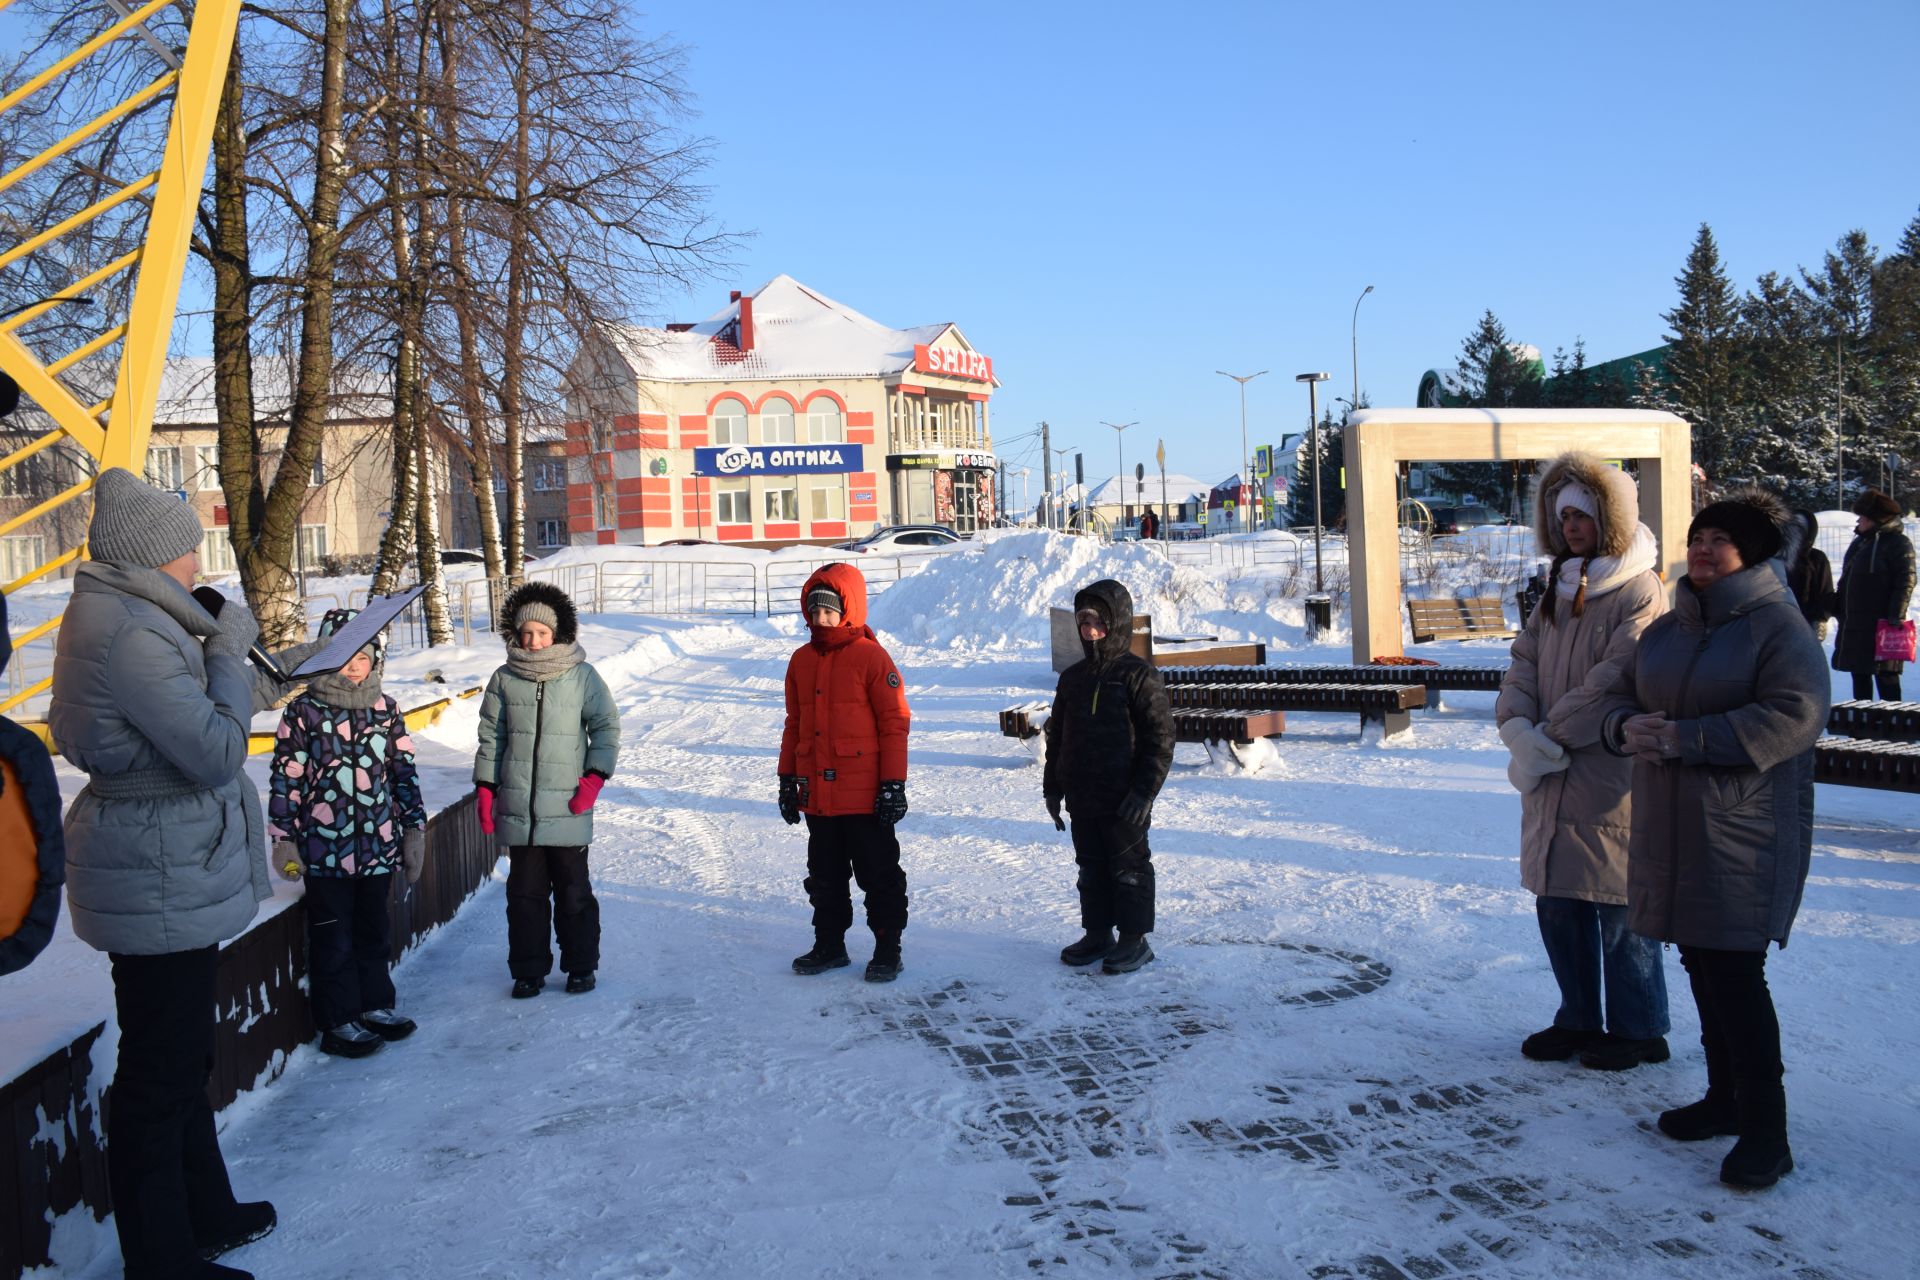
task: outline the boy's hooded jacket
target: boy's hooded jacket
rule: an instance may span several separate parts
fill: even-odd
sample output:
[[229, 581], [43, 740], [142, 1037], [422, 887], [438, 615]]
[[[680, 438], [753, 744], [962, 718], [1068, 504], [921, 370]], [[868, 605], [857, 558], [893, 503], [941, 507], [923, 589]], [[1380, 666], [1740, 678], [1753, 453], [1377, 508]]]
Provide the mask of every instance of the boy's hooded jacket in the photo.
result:
[[[525, 583], [509, 595], [502, 610], [501, 630], [509, 649], [509, 662], [494, 672], [483, 697], [473, 778], [476, 784], [495, 788], [495, 838], [505, 846], [584, 846], [592, 843], [592, 811], [574, 815], [568, 806], [585, 773], [611, 778], [616, 763], [620, 733], [618, 710], [607, 685], [579, 651], [577, 614], [569, 597], [556, 586], [539, 581]], [[553, 647], [532, 654], [520, 648], [514, 617], [531, 602], [546, 605], [556, 616]]]
[[[269, 839], [293, 842], [310, 876], [327, 878], [390, 873], [398, 867], [402, 830], [424, 826], [426, 819], [408, 730], [397, 702], [381, 690], [383, 657], [377, 641], [366, 649], [375, 660], [371, 672], [357, 686], [338, 672], [320, 676], [282, 711], [270, 772]], [[319, 628], [323, 641], [359, 611], [331, 610]]]
[[823, 817], [873, 813], [880, 781], [906, 781], [910, 712], [897, 668], [868, 625], [866, 581], [854, 566], [834, 562], [815, 571], [802, 588], [801, 601], [822, 584], [836, 592], [844, 604], [841, 625], [830, 629], [813, 628], [813, 637], [791, 657], [785, 683], [786, 716], [777, 772], [802, 778], [802, 812]]
[[1089, 655], [1062, 672], [1045, 732], [1047, 748], [1042, 791], [1047, 798], [1063, 797], [1068, 810], [1077, 815], [1112, 815], [1130, 792], [1149, 805], [1158, 794], [1171, 765], [1176, 735], [1164, 684], [1156, 668], [1130, 652], [1134, 612], [1130, 594], [1122, 583], [1101, 579], [1075, 594], [1074, 609], [1098, 607], [1108, 620], [1107, 635], [1087, 647]]
[[[17, 971], [33, 961], [51, 937], [59, 911], [61, 886], [65, 878], [60, 792], [49, 754], [39, 738], [9, 719], [0, 716], [0, 975]], [[4, 673], [12, 652], [5, 596], [0, 594], [0, 673]]]

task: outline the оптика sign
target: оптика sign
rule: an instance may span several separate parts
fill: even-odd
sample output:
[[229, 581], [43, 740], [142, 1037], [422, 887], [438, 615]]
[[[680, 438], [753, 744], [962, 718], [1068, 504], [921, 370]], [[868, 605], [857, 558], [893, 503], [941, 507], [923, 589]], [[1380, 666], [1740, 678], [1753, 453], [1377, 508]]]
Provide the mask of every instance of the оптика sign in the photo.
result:
[[864, 471], [864, 446], [852, 444], [826, 444], [822, 445], [731, 446], [701, 447], [694, 449], [694, 475], [720, 477], [808, 474], [843, 474]]

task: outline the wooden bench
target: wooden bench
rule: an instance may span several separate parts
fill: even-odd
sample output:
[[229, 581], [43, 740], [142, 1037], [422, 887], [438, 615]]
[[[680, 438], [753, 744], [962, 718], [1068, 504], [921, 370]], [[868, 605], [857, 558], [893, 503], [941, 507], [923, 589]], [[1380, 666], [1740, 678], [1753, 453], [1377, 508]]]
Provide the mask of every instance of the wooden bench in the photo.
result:
[[[1178, 742], [1249, 742], [1256, 738], [1282, 736], [1286, 730], [1285, 711], [1358, 712], [1364, 721], [1378, 720], [1389, 737], [1410, 728], [1409, 711], [1426, 705], [1427, 689], [1418, 685], [1183, 683], [1168, 686], [1169, 703], [1174, 715]], [[1000, 712], [1002, 735], [1023, 739], [1039, 734], [1051, 704], [1035, 700]]]
[[[1176, 741], [1191, 743], [1229, 741], [1245, 743], [1257, 738], [1281, 735], [1286, 727], [1284, 713], [1280, 711], [1237, 710], [1188, 707], [1174, 711]], [[1038, 701], [1018, 705], [1000, 712], [1001, 729], [1004, 736], [1020, 739], [1030, 739], [1042, 733], [1050, 702]]]
[[1428, 690], [1498, 692], [1507, 669], [1506, 665], [1282, 664], [1278, 665], [1205, 667], [1164, 670], [1161, 675], [1170, 690], [1176, 685], [1194, 683], [1419, 685]]
[[1848, 700], [1835, 703], [1830, 710], [1827, 735], [1818, 740], [1815, 749], [1815, 778], [1817, 782], [1920, 794], [1920, 703]]
[[1868, 700], [1847, 700], [1833, 704], [1828, 721], [1828, 733], [1840, 737], [1895, 742], [1920, 742], [1920, 702], [1887, 702]]
[[1163, 650], [1155, 648], [1150, 656], [1153, 665], [1160, 669], [1225, 666], [1252, 667], [1263, 665], [1266, 660], [1266, 644], [1259, 642], [1236, 644], [1221, 644], [1178, 650]]
[[1514, 637], [1518, 632], [1508, 624], [1502, 603], [1498, 597], [1476, 597], [1464, 599], [1407, 599], [1413, 642], [1421, 643], [1439, 640]]

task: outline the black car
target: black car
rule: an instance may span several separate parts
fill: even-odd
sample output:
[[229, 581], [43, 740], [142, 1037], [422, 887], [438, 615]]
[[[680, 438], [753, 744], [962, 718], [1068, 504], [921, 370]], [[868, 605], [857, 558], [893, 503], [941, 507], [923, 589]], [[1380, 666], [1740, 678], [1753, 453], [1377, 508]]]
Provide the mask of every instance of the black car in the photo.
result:
[[1431, 508], [1433, 523], [1431, 530], [1432, 535], [1455, 535], [1475, 528], [1505, 524], [1509, 521], [1495, 509], [1484, 506], [1450, 506]]

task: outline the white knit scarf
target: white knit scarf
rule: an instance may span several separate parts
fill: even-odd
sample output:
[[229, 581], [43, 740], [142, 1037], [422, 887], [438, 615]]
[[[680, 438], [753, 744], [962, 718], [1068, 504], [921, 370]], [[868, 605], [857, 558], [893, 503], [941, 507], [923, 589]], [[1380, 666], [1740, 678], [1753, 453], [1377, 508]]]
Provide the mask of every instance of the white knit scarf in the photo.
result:
[[[1644, 523], [1637, 523], [1631, 544], [1625, 553], [1618, 557], [1597, 557], [1585, 563], [1587, 599], [1591, 600], [1617, 589], [1636, 576], [1655, 567], [1658, 559], [1657, 541]], [[1569, 557], [1562, 565], [1556, 587], [1556, 595], [1563, 600], [1571, 600], [1579, 590], [1583, 563], [1580, 557]]]

